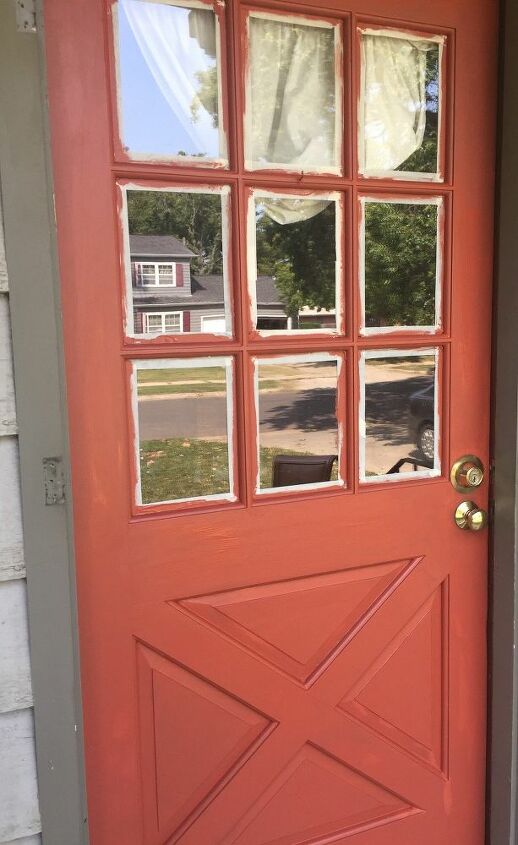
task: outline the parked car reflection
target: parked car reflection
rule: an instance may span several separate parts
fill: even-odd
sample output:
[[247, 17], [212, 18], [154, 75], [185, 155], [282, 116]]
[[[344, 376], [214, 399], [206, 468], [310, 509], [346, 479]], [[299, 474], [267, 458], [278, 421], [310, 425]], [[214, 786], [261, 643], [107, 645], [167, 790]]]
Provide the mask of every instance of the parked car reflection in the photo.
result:
[[434, 400], [435, 390], [433, 382], [426, 387], [417, 391], [410, 396], [409, 401], [409, 426], [412, 438], [423, 457], [431, 463], [433, 463], [435, 438], [434, 427]]

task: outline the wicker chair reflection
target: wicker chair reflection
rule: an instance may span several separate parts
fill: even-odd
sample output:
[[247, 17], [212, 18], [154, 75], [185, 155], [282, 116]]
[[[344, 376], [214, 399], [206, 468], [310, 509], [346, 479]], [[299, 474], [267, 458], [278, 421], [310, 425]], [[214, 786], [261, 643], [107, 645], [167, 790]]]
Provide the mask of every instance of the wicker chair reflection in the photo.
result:
[[296, 456], [279, 454], [273, 458], [273, 477], [272, 481], [273, 487], [282, 487], [305, 484], [311, 484], [329, 481], [331, 477], [333, 466], [338, 457], [337, 455], [308, 455]]

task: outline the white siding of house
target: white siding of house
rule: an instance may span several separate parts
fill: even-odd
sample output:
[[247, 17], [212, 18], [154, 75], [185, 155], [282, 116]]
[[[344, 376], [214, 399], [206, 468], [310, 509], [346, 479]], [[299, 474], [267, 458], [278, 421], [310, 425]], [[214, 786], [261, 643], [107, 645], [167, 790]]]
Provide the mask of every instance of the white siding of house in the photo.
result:
[[22, 531], [16, 416], [9, 315], [8, 279], [1, 217], [0, 213], [0, 786], [0, 845], [41, 845], [41, 827], [38, 806], [27, 615], [27, 603]]

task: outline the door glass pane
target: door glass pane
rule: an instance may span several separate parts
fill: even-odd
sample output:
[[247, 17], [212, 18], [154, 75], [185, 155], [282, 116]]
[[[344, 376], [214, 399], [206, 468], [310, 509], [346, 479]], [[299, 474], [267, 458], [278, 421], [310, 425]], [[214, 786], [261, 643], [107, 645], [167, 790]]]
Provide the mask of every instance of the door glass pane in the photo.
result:
[[363, 333], [368, 334], [387, 331], [415, 329], [420, 331], [437, 329], [440, 324], [440, 302], [441, 298], [439, 240], [438, 231], [441, 200], [403, 202], [399, 201], [380, 201], [371, 199], [363, 201], [363, 271], [362, 275]]
[[342, 325], [341, 303], [339, 295], [341, 262], [337, 258], [340, 242], [337, 238], [337, 218], [341, 214], [336, 195], [315, 195], [310, 199], [286, 195], [277, 197], [256, 191], [250, 203], [249, 213], [251, 221], [255, 220], [255, 228], [249, 227], [252, 241], [249, 245], [250, 263], [249, 270], [254, 327], [263, 332], [325, 331], [330, 332], [337, 331], [337, 310], [340, 329]]
[[198, 3], [178, 5], [147, 0], [118, 0], [116, 52], [118, 58], [119, 116], [123, 146], [132, 158], [182, 158], [199, 163], [207, 159], [224, 161], [226, 157], [225, 137], [222, 131], [221, 84], [219, 67], [220, 45], [219, 25], [213, 10]]
[[245, 116], [245, 155], [248, 169], [279, 168], [294, 170], [333, 172], [340, 172], [342, 126], [339, 28], [321, 20], [312, 22], [296, 17], [277, 17], [271, 14], [254, 14], [249, 15], [249, 59], [247, 85], [247, 106]]
[[[211, 333], [231, 335], [232, 329], [229, 295], [227, 234], [229, 193], [226, 187], [211, 191], [153, 190], [122, 187], [125, 221], [127, 313], [127, 335], [139, 338], [146, 334]], [[174, 318], [154, 321], [149, 318], [153, 314], [176, 313]], [[209, 314], [218, 321], [208, 324], [203, 317]]]
[[339, 481], [338, 459], [339, 451], [338, 423], [336, 414], [337, 400], [337, 382], [340, 362], [337, 358], [318, 353], [313, 355], [263, 359], [256, 359], [256, 390], [258, 430], [258, 453], [259, 463], [258, 492], [297, 485], [323, 485]]
[[233, 498], [232, 443], [231, 405], [232, 401], [232, 379], [231, 358], [207, 358], [203, 359], [163, 359], [134, 362], [134, 400], [138, 441], [137, 471], [138, 475], [138, 504], [153, 504], [191, 499]]
[[403, 350], [369, 351], [363, 353], [360, 366], [361, 399], [360, 408], [360, 459], [361, 481], [378, 481], [384, 478], [396, 479], [435, 475], [439, 474], [438, 440], [437, 349], [424, 349], [408, 352]]
[[427, 39], [387, 30], [362, 32], [362, 91], [360, 115], [360, 141], [361, 173], [370, 176], [394, 175], [404, 178], [438, 179], [439, 175], [439, 140], [441, 101], [441, 81], [440, 70], [444, 38], [439, 36]]

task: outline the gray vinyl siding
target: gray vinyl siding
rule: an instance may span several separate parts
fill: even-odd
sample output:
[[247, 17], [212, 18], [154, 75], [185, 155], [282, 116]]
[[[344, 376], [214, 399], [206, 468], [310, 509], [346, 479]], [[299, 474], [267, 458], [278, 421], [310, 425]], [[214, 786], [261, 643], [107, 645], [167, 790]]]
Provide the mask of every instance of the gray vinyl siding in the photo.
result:
[[224, 317], [224, 312], [223, 308], [215, 306], [214, 308], [192, 309], [190, 312], [191, 316], [190, 329], [191, 332], [201, 332], [202, 317]]
[[19, 474], [18, 439], [12, 357], [8, 278], [0, 207], [0, 785], [0, 843], [10, 843], [14, 840], [33, 845], [42, 842], [39, 834], [41, 827], [38, 803], [31, 679], [26, 586]]

